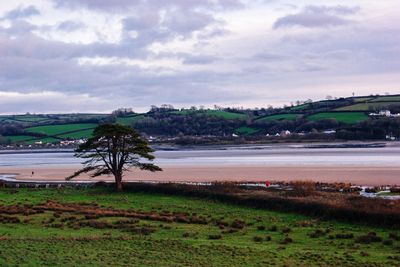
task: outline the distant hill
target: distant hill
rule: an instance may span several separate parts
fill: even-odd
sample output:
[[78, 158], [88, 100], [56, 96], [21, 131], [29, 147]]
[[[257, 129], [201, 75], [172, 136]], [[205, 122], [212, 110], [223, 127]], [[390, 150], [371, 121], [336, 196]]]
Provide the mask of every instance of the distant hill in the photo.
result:
[[253, 140], [266, 138], [267, 136], [282, 137], [280, 133], [284, 131], [286, 139], [288, 133], [297, 138], [307, 135], [308, 138], [320, 138], [323, 134], [335, 132], [335, 136], [330, 138], [349, 139], [374, 139], [399, 138], [399, 121], [398, 117], [378, 116], [371, 117], [369, 113], [377, 113], [382, 110], [388, 110], [393, 114], [400, 113], [400, 95], [377, 96], [364, 96], [350, 97], [302, 103], [294, 106], [287, 106], [279, 108], [241, 109], [229, 108], [207, 109], [199, 109], [195, 108], [178, 110], [169, 105], [154, 107], [147, 113], [139, 114], [132, 112], [124, 113], [119, 112], [111, 114], [44, 114], [6, 115], [0, 116], [0, 143], [5, 144], [21, 144], [30, 145], [35, 144], [58, 143], [64, 140], [75, 140], [89, 138], [97, 125], [101, 123], [118, 123], [134, 127], [140, 131], [148, 137], [152, 136], [163, 140], [186, 137], [194, 137], [198, 139], [210, 137], [225, 138], [239, 137]]

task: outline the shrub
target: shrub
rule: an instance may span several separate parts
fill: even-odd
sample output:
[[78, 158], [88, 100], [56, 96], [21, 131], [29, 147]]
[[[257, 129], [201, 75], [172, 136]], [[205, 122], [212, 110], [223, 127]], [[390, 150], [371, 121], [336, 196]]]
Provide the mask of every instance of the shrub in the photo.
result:
[[399, 235], [395, 233], [390, 233], [389, 236], [389, 238], [397, 241], [400, 241], [400, 235]]
[[231, 228], [223, 231], [221, 232], [224, 234], [228, 234], [235, 233], [239, 231], [238, 229]]
[[177, 222], [184, 223], [188, 223], [190, 222], [189, 218], [188, 218], [185, 216], [176, 216], [175, 221]]
[[216, 220], [216, 225], [220, 226], [221, 225], [226, 227], [229, 226], [229, 223], [225, 221], [221, 220], [217, 221]]
[[19, 218], [18, 217], [10, 216], [4, 216], [0, 215], [0, 222], [5, 223], [13, 223], [17, 224], [21, 222]]
[[388, 245], [389, 246], [393, 245], [393, 240], [389, 239], [385, 240], [383, 242], [384, 245]]
[[282, 244], [288, 244], [293, 242], [293, 239], [287, 236], [279, 243]]
[[255, 242], [260, 243], [265, 239], [259, 236], [254, 236], [253, 239]]
[[360, 236], [356, 238], [355, 242], [358, 243], [362, 243], [367, 244], [375, 242], [381, 242], [382, 240], [382, 238], [378, 236], [377, 236], [375, 232], [371, 232], [366, 235]]
[[61, 223], [53, 223], [55, 224], [51, 224], [50, 227], [57, 228], [62, 228], [64, 225]]
[[263, 225], [261, 225], [256, 228], [261, 231], [262, 231], [266, 229], [267, 228]]
[[231, 225], [232, 228], [241, 229], [243, 229], [245, 226], [245, 222], [241, 220], [236, 219], [236, 220], [233, 221]]
[[203, 224], [203, 225], [207, 224], [207, 220], [204, 218], [200, 216], [199, 217], [195, 215], [192, 215], [191, 219], [190, 217], [190, 222], [194, 224]]
[[272, 225], [271, 228], [270, 226], [268, 230], [274, 232], [275, 232], [279, 229], [278, 228], [276, 225]]
[[310, 234], [308, 235], [312, 238], [318, 238], [322, 236], [326, 235], [326, 232], [320, 229], [318, 229], [316, 230]]
[[118, 220], [113, 223], [116, 225], [120, 225], [133, 224], [137, 224], [139, 221], [139, 219], [120, 219], [122, 220]]
[[297, 181], [292, 183], [291, 184], [292, 190], [288, 195], [299, 197], [304, 197], [309, 196], [315, 194], [316, 190], [316, 183], [312, 181]]
[[222, 239], [222, 236], [219, 234], [211, 234], [213, 235], [209, 235], [208, 238], [211, 240], [217, 240]]
[[61, 222], [72, 221], [76, 221], [77, 219], [77, 217], [73, 216], [67, 216], [69, 217], [65, 217], [61, 219]]
[[85, 219], [90, 220], [94, 219], [98, 219], [99, 217], [99, 215], [95, 214], [87, 214], [86, 216], [85, 214]]
[[314, 221], [299, 221], [295, 223], [296, 226], [301, 227], [313, 227], [314, 225]]
[[141, 227], [133, 226], [135, 227], [131, 227], [124, 230], [128, 230], [127, 231], [135, 234], [146, 235], [150, 235], [150, 234], [155, 232], [155, 229], [151, 227], [143, 226], [145, 227]]
[[287, 227], [285, 227], [282, 229], [282, 233], [287, 233], [291, 232], [291, 228]]
[[336, 233], [336, 238], [339, 239], [350, 239], [354, 238], [354, 234], [352, 233], [338, 233], [337, 235]]

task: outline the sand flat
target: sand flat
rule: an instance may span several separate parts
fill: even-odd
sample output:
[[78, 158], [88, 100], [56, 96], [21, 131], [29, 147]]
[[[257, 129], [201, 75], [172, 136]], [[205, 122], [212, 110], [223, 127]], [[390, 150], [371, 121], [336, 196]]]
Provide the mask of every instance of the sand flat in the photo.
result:
[[[387, 167], [345, 166], [289, 166], [285, 167], [279, 166], [203, 166], [165, 166], [163, 172], [152, 173], [137, 170], [132, 172], [126, 173], [125, 180], [185, 181], [195, 181], [199, 182], [208, 181], [272, 181], [277, 180], [281, 181], [310, 180], [324, 182], [347, 182], [360, 185], [400, 185], [400, 167]], [[23, 180], [64, 180], [65, 177], [71, 174], [79, 168], [79, 166], [42, 166], [38, 167], [0, 167], [0, 173], [14, 173], [18, 174], [16, 178]], [[113, 180], [112, 176], [102, 176], [93, 180]], [[92, 179], [86, 175], [81, 175], [75, 180], [88, 180]]]

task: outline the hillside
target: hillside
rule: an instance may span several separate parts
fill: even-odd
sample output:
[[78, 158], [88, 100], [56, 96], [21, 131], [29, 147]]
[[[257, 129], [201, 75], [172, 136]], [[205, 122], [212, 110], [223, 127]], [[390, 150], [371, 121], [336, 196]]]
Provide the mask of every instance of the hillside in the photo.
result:
[[162, 141], [166, 139], [188, 137], [213, 137], [229, 139], [233, 137], [254, 140], [274, 136], [274, 138], [291, 138], [304, 139], [306, 135], [308, 139], [326, 139], [327, 132], [336, 134], [328, 138], [351, 139], [376, 139], [399, 138], [399, 120], [394, 116], [371, 116], [370, 113], [378, 113], [382, 110], [388, 110], [393, 114], [400, 113], [400, 95], [377, 96], [365, 96], [351, 97], [302, 103], [295, 106], [286, 106], [282, 108], [240, 109], [229, 108], [209, 109], [175, 109], [171, 106], [153, 107], [149, 112], [141, 114], [130, 112], [118, 112], [111, 114], [47, 114], [5, 115], [0, 116], [0, 143], [5, 144], [23, 144], [27, 145], [40, 144], [55, 144], [67, 140], [74, 140], [85, 139], [91, 136], [94, 128], [101, 123], [118, 123], [134, 127], [147, 136], [155, 137]]

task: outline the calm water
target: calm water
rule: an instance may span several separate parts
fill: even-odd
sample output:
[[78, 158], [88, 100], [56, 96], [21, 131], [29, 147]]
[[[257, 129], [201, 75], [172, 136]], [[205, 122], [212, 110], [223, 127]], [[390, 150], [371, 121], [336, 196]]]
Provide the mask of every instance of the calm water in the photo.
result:
[[[162, 166], [175, 165], [236, 165], [241, 166], [245, 165], [270, 166], [305, 166], [310, 165], [333, 166], [400, 166], [400, 147], [368, 148], [315, 148], [311, 149], [298, 146], [276, 146], [240, 147], [224, 147], [212, 149], [200, 149], [168, 151], [156, 151], [155, 154], [157, 158], [156, 163]], [[40, 151], [30, 151], [20, 152], [0, 151], [0, 167], [28, 166], [49, 165], [76, 165], [80, 163], [80, 159], [74, 158], [72, 151], [58, 151], [58, 153], [53, 153]]]

